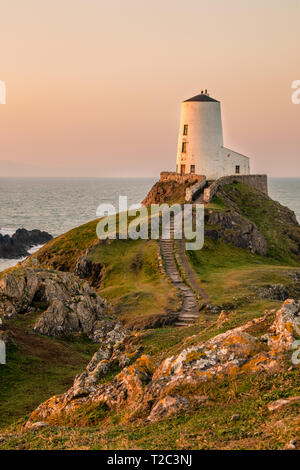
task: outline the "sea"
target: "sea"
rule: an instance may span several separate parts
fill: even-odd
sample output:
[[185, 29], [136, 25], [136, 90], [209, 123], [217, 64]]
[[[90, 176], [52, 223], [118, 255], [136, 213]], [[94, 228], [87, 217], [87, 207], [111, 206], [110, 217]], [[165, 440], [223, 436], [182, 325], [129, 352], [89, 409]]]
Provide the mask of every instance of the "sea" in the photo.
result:
[[[96, 218], [96, 212], [99, 204], [112, 204], [118, 211], [119, 203], [119, 196], [128, 196], [128, 205], [140, 203], [158, 178], [10, 178], [0, 178], [0, 233], [12, 235], [17, 229], [23, 227], [29, 230], [36, 229], [47, 231], [55, 237], [73, 228]], [[300, 223], [300, 178], [268, 178], [270, 197], [293, 210]], [[5, 260], [0, 258], [0, 271], [16, 264], [19, 260]], [[40, 247], [34, 247], [31, 252], [35, 251]]]

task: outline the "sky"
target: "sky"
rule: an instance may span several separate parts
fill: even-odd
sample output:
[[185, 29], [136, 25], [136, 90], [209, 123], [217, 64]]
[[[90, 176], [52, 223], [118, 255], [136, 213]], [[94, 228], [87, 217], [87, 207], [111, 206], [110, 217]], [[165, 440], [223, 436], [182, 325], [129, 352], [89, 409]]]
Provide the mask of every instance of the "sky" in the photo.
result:
[[0, 176], [66, 176], [139, 177], [158, 176], [160, 171], [175, 169], [181, 101], [197, 94], [207, 88], [211, 96], [221, 101], [225, 146], [250, 157], [251, 173], [267, 173], [271, 176], [300, 176], [300, 106], [291, 102], [291, 83], [300, 78], [300, 0], [33, 0], [0, 0], [0, 79], [6, 83], [7, 92], [6, 105], [0, 105]]

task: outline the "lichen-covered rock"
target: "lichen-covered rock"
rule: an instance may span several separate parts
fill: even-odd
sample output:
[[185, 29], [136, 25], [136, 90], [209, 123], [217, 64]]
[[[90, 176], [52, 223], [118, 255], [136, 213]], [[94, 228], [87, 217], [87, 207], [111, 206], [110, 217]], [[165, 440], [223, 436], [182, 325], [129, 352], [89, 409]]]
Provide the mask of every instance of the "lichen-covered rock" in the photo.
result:
[[250, 321], [246, 324], [218, 335], [206, 341], [185, 349], [178, 354], [167, 358], [155, 368], [150, 357], [143, 355], [132, 364], [125, 368], [108, 384], [97, 383], [100, 378], [107, 373], [111, 365], [117, 361], [121, 365], [122, 353], [133, 359], [140, 351], [126, 348], [126, 342], [134, 344], [139, 333], [134, 333], [126, 337], [119, 343], [98, 351], [91, 360], [85, 372], [75, 380], [74, 385], [66, 394], [52, 398], [40, 406], [31, 416], [30, 421], [48, 421], [62, 413], [66, 414], [87, 403], [98, 403], [103, 402], [110, 408], [121, 408], [127, 405], [131, 410], [131, 419], [147, 417], [151, 422], [195, 407], [207, 400], [207, 397], [196, 396], [182, 397], [179, 391], [185, 385], [196, 385], [202, 382], [230, 377], [245, 373], [257, 373], [261, 371], [272, 373], [278, 370], [281, 353], [290, 349], [297, 334], [294, 323], [299, 321], [299, 302], [287, 300], [276, 314], [276, 319], [271, 328], [272, 334], [258, 339], [246, 331], [266, 321], [273, 312], [268, 312], [262, 317]]
[[174, 397], [170, 396], [166, 396], [158, 401], [153, 407], [150, 414], [148, 418], [149, 421], [153, 422], [169, 416], [178, 414], [188, 410], [190, 406], [190, 400], [187, 398], [179, 396]]
[[88, 374], [83, 375], [76, 379], [73, 387], [69, 391], [62, 395], [54, 396], [39, 406], [31, 415], [27, 424], [33, 423], [42, 420], [48, 422], [54, 421], [62, 415], [66, 416], [79, 408], [79, 407], [88, 403], [104, 403], [110, 408], [119, 408], [125, 405], [135, 405], [142, 396], [146, 385], [151, 381], [154, 369], [154, 365], [150, 357], [143, 355], [132, 365], [123, 369], [109, 384], [101, 384], [84, 388], [85, 380], [88, 376]]
[[292, 299], [287, 299], [283, 304], [281, 308], [277, 312], [275, 321], [271, 327], [270, 330], [271, 333], [268, 336], [268, 346], [274, 350], [279, 352], [283, 352], [288, 350], [292, 348], [292, 345], [296, 339], [300, 337], [300, 302]]
[[41, 334], [55, 336], [60, 336], [80, 332], [84, 333], [94, 341], [99, 342], [111, 335], [112, 339], [120, 334], [121, 326], [113, 318], [107, 319], [110, 315], [109, 305], [91, 288], [87, 282], [70, 273], [58, 272], [25, 267], [21, 267], [7, 273], [0, 281], [0, 317], [7, 318], [15, 317], [32, 311], [41, 312], [34, 324], [33, 330]]
[[164, 387], [166, 382], [173, 386], [186, 381], [191, 383], [210, 380], [219, 377], [236, 374], [244, 370], [267, 370], [274, 367], [274, 356], [260, 340], [237, 328], [217, 336], [199, 345], [184, 350], [178, 355], [167, 358], [156, 370], [152, 382], [164, 379]]

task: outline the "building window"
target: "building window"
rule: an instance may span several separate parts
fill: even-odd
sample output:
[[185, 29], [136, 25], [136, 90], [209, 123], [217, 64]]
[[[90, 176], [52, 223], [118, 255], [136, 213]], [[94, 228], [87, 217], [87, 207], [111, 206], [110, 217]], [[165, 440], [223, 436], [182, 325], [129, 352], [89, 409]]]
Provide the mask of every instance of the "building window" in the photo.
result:
[[188, 125], [186, 124], [185, 123], [183, 131], [183, 135], [188, 135]]
[[190, 173], [195, 173], [195, 165], [191, 165], [190, 168]]
[[237, 165], [235, 167], [235, 173], [238, 174], [240, 173], [240, 167], [241, 166]]
[[187, 145], [187, 143], [186, 142], [182, 142], [182, 153], [186, 153]]

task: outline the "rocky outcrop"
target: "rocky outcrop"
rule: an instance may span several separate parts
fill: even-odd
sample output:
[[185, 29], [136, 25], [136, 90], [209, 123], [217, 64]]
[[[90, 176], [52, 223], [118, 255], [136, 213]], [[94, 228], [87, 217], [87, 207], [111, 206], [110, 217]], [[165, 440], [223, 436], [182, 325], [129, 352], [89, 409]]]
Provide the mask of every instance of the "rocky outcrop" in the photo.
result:
[[12, 239], [17, 241], [22, 244], [28, 248], [30, 248], [33, 246], [47, 243], [49, 241], [53, 238], [49, 233], [35, 229], [33, 230], [29, 230], [29, 231], [23, 228], [18, 230], [12, 235]]
[[0, 281], [0, 317], [11, 318], [31, 312], [37, 312], [38, 316], [33, 326], [34, 331], [44, 335], [59, 336], [77, 333], [84, 333], [94, 341], [99, 342], [115, 329], [119, 327], [118, 323], [110, 316], [110, 310], [105, 300], [98, 296], [95, 290], [91, 288], [87, 282], [81, 280], [74, 274], [22, 267], [6, 274]]
[[298, 336], [300, 338], [300, 303], [292, 300], [286, 300], [283, 305], [281, 309], [277, 311], [275, 320], [273, 324], [270, 329], [270, 333], [266, 337], [268, 345], [272, 350], [279, 352], [291, 349], [293, 344]]
[[29, 231], [23, 228], [17, 230], [12, 236], [6, 235], [0, 235], [0, 258], [15, 259], [23, 257], [28, 256], [28, 249], [36, 245], [40, 245], [46, 243], [53, 238], [51, 235], [46, 232], [43, 232], [39, 230], [33, 230]]
[[282, 284], [269, 284], [256, 288], [255, 289], [256, 295], [260, 298], [264, 298], [272, 300], [278, 300], [282, 301], [286, 300], [289, 296], [289, 291], [288, 287]]
[[242, 217], [238, 212], [231, 210], [224, 212], [214, 211], [210, 210], [205, 218], [208, 225], [215, 226], [214, 230], [209, 229], [204, 232], [206, 236], [215, 240], [219, 239], [226, 243], [233, 245], [240, 248], [249, 249], [252, 253], [256, 253], [262, 255], [266, 255], [267, 251], [267, 243], [264, 237], [258, 229], [255, 224]]
[[9, 235], [4, 235], [0, 234], [0, 258], [11, 259], [15, 259], [24, 257], [28, 255], [27, 249], [26, 249], [22, 243], [17, 242], [17, 241], [12, 239]]
[[183, 396], [179, 392], [186, 386], [192, 386], [203, 382], [230, 377], [245, 373], [256, 373], [262, 371], [269, 373], [274, 373], [279, 369], [281, 353], [291, 350], [292, 345], [299, 333], [295, 324], [300, 323], [300, 303], [293, 300], [287, 300], [276, 314], [276, 318], [268, 334], [260, 338], [250, 335], [247, 331], [259, 324], [263, 324], [270, 313], [260, 318], [253, 320], [242, 326], [228, 331], [206, 341], [183, 350], [179, 354], [166, 358], [156, 368], [148, 356], [141, 356], [131, 365], [123, 369], [110, 383], [97, 385], [97, 380], [107, 372], [107, 363], [113, 359], [114, 351], [102, 352], [95, 355], [84, 374], [75, 380], [74, 386], [65, 394], [54, 397], [42, 404], [32, 413], [29, 422], [42, 421], [50, 422], [79, 408], [88, 403], [104, 403], [110, 408], [118, 408], [126, 406], [131, 410], [131, 419], [143, 417], [153, 421], [188, 410], [206, 401], [207, 397]]
[[94, 287], [99, 288], [102, 278], [103, 278], [104, 266], [103, 264], [94, 262], [90, 260], [85, 256], [80, 256], [77, 260], [74, 272], [79, 278], [88, 280], [90, 285]]
[[166, 203], [170, 204], [175, 203], [184, 203], [186, 190], [190, 183], [181, 183], [173, 180], [169, 180], [171, 181], [163, 182], [159, 181], [153, 186], [145, 198], [142, 202], [143, 205], [148, 206], [152, 204], [161, 204]]

